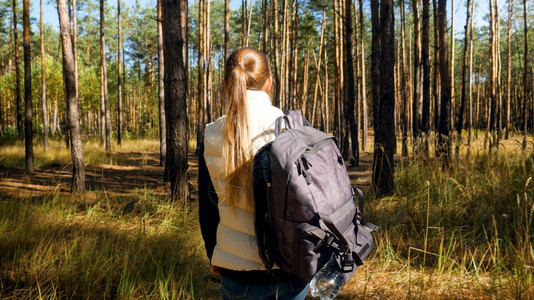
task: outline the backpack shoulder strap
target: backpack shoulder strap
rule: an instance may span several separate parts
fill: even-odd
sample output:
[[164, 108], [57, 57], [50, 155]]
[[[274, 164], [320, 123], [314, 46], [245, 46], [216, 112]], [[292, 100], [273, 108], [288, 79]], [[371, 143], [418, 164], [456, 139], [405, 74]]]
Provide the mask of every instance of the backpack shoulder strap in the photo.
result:
[[297, 128], [303, 126], [310, 126], [310, 124], [305, 118], [302, 114], [301, 110], [283, 110], [284, 114], [283, 116], [278, 117], [275, 123], [275, 135], [278, 136], [282, 132], [284, 128], [289, 129]]

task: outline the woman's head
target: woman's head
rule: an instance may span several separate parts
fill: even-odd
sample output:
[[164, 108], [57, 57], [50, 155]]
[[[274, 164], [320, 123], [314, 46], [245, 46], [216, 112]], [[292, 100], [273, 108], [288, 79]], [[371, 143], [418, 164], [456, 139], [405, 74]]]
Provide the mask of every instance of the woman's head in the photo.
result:
[[226, 91], [228, 95], [243, 88], [251, 90], [262, 90], [270, 93], [271, 75], [268, 59], [264, 53], [254, 48], [247, 47], [245, 48], [240, 48], [231, 53], [226, 61], [224, 77]]
[[227, 196], [230, 204], [235, 205], [243, 194], [242, 188], [246, 188], [247, 199], [252, 197], [250, 192], [252, 183], [251, 164], [252, 157], [251, 142], [248, 125], [247, 90], [256, 90], [270, 92], [271, 84], [271, 76], [270, 69], [267, 57], [261, 52], [253, 48], [241, 48], [234, 51], [226, 60], [224, 76], [224, 84], [227, 96], [226, 103], [226, 109], [225, 132], [223, 150], [223, 158], [225, 159], [227, 180]]

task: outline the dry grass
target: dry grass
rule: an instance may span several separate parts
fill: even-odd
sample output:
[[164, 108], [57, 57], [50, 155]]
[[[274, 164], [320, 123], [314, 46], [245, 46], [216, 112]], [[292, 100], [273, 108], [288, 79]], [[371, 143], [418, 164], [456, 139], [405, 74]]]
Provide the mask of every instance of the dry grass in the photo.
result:
[[[89, 191], [83, 195], [71, 195], [65, 185], [69, 178], [70, 153], [60, 141], [54, 141], [49, 152], [36, 145], [35, 150], [37, 173], [24, 174], [23, 145], [17, 142], [0, 147], [0, 298], [4, 299], [129, 299], [142, 298], [157, 299], [220, 298], [218, 279], [210, 274], [198, 223], [195, 202], [172, 203], [167, 200], [168, 188], [162, 181], [162, 168], [158, 166], [158, 140], [125, 141], [121, 147], [114, 144], [110, 153], [104, 152], [98, 142], [84, 141], [84, 153], [87, 166]], [[375, 199], [369, 192], [365, 217], [382, 227], [376, 235], [376, 247], [371, 257], [342, 290], [341, 299], [445, 299], [456, 298], [469, 299], [534, 298], [533, 278], [534, 262], [534, 195], [532, 143], [527, 154], [520, 151], [520, 138], [502, 142], [499, 152], [488, 153], [484, 149], [481, 135], [469, 159], [465, 158], [466, 148], [462, 147], [451, 168], [443, 172], [436, 158], [399, 160], [395, 177], [396, 191], [390, 197]], [[371, 155], [363, 155], [365, 168], [350, 169], [351, 177], [360, 184], [367, 184]], [[194, 160], [191, 171], [196, 173]]]

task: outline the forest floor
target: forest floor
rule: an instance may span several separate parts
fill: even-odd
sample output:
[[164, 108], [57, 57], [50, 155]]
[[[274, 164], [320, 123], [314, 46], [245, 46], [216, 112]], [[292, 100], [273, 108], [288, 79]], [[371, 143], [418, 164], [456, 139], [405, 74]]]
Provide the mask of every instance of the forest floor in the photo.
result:
[[[40, 163], [35, 172], [27, 174], [22, 167], [12, 166], [11, 161], [23, 161], [23, 147], [14, 145], [15, 149], [0, 152], [0, 267], [0, 298], [136, 298], [219, 298], [218, 279], [209, 273], [209, 264], [203, 251], [199, 227], [196, 220], [197, 159], [193, 152], [189, 154], [192, 202], [169, 203], [169, 185], [163, 181], [163, 167], [159, 166], [159, 154], [153, 145], [140, 150], [135, 147], [124, 146], [107, 154], [94, 146], [89, 157], [107, 156], [104, 160], [90, 159], [86, 166], [86, 187], [88, 192], [82, 195], [70, 195], [71, 164], [65, 159], [51, 159]], [[342, 290], [340, 299], [441, 298], [489, 299], [533, 297], [532, 269], [527, 269], [526, 277], [504, 272], [465, 271], [459, 266], [448, 268], [423, 267], [411, 265], [410, 258], [399, 258], [397, 252], [388, 248], [400, 245], [386, 245], [389, 231], [377, 239], [379, 255], [375, 253]], [[352, 182], [369, 194], [372, 169], [372, 153], [365, 152], [360, 155], [360, 166], [347, 168]], [[139, 248], [146, 249], [147, 254], [138, 254]], [[97, 229], [98, 233], [87, 235]]]

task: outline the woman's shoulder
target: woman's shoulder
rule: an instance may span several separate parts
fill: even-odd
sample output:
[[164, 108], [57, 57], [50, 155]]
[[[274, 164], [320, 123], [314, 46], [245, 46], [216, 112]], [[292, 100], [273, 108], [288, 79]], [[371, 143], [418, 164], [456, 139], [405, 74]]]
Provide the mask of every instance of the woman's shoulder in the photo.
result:
[[222, 116], [216, 120], [212, 122], [207, 124], [205, 127], [205, 133], [209, 132], [210, 133], [218, 132], [222, 132], [224, 128], [224, 122], [225, 124], [226, 115]]
[[222, 139], [224, 134], [224, 130], [225, 116], [224, 116], [210, 123], [205, 126], [204, 135], [204, 145], [207, 149], [218, 148], [222, 143]]

